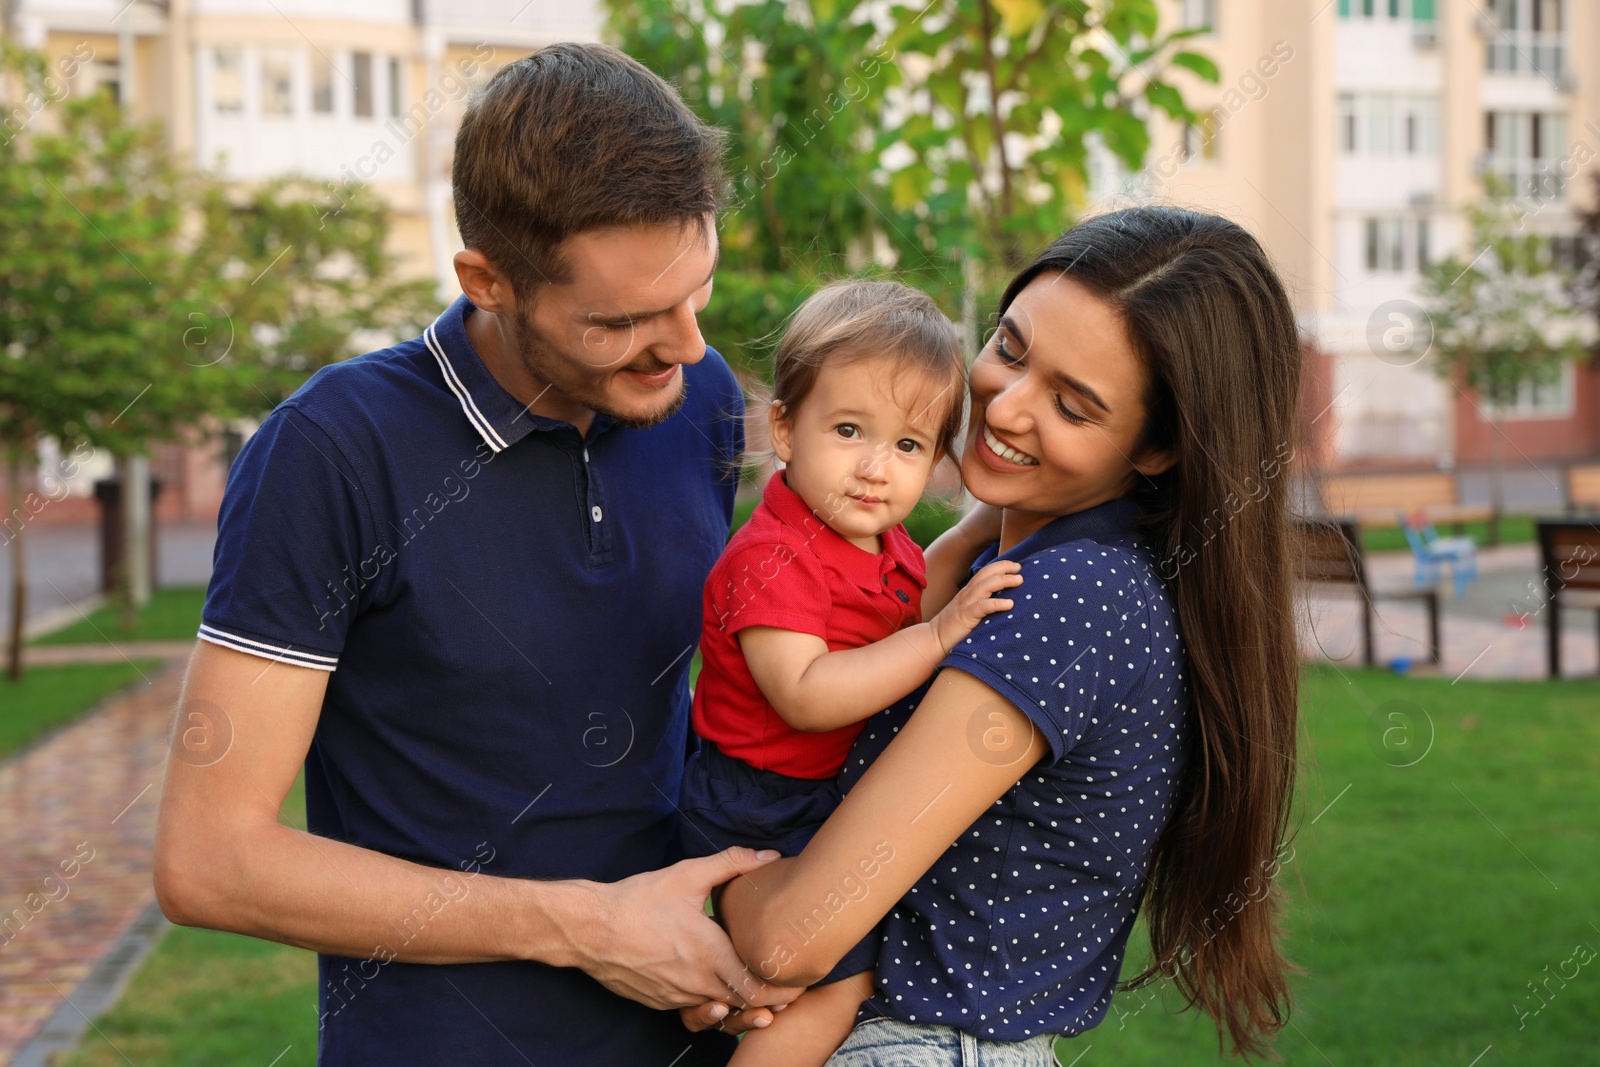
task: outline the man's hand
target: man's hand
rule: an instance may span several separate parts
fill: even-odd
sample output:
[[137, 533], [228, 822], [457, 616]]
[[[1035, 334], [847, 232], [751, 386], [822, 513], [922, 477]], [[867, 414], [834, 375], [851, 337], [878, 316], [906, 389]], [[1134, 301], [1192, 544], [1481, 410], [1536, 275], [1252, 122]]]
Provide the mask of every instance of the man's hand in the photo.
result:
[[704, 910], [712, 888], [779, 858], [776, 852], [735, 847], [713, 856], [686, 860], [657, 871], [647, 872], [610, 884], [588, 883], [596, 897], [593, 921], [571, 931], [579, 967], [613, 992], [657, 1009], [690, 1008], [701, 1012], [711, 1026], [722, 1020], [713, 1017], [708, 1002], [719, 1002], [741, 1008], [787, 1004], [804, 990], [763, 983], [736, 954], [726, 934]]
[[774, 1011], [781, 1011], [787, 1005], [777, 1005], [772, 1008], [756, 1007], [733, 1011], [727, 1003], [719, 1001], [709, 1001], [699, 1005], [678, 1009], [685, 1029], [694, 1032], [710, 1029], [716, 1029], [732, 1034], [738, 1034], [750, 1029], [758, 1029], [770, 1025]]
[[970, 580], [931, 621], [932, 628], [944, 652], [948, 653], [958, 642], [969, 634], [983, 618], [993, 613], [1013, 610], [1014, 601], [998, 596], [1005, 590], [1022, 584], [1021, 565], [1018, 561], [1001, 559], [990, 563], [974, 574]]

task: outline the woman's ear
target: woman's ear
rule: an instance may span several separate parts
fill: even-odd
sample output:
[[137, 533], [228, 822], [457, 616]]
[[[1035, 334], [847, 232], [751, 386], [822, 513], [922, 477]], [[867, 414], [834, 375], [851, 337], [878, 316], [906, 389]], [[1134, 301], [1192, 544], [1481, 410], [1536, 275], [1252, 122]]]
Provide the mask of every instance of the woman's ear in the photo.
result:
[[779, 460], [785, 464], [789, 464], [792, 454], [792, 422], [788, 419], [786, 405], [773, 400], [768, 406], [769, 434], [773, 448]]
[[1134, 463], [1134, 467], [1142, 476], [1151, 477], [1164, 473], [1175, 465], [1178, 457], [1176, 448], [1168, 448], [1159, 450], [1149, 449], [1145, 450]]

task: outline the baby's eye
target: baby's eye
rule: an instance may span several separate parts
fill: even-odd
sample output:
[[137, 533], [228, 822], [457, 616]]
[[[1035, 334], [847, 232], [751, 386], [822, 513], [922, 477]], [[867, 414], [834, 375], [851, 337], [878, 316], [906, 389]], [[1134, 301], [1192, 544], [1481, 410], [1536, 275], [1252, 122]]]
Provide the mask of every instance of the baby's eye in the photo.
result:
[[921, 446], [918, 442], [912, 439], [901, 439], [897, 444], [897, 448], [902, 452], [908, 454], [912, 454], [918, 451]]
[[847, 439], [857, 439], [860, 435], [860, 431], [858, 427], [853, 424], [839, 424], [835, 429], [838, 434]]

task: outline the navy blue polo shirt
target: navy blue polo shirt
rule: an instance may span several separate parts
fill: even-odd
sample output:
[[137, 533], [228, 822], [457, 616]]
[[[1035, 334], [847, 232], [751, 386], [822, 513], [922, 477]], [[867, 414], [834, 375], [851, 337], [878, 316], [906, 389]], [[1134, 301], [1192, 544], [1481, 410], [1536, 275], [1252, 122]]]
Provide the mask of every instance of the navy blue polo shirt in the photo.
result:
[[520, 878], [617, 880], [679, 860], [676, 802], [690, 747], [688, 670], [701, 627], [702, 586], [728, 535], [742, 443], [742, 390], [715, 350], [685, 370], [686, 403], [653, 429], [626, 428], [599, 414], [585, 436], [569, 423], [532, 415], [496, 382], [469, 342], [463, 320], [474, 308], [462, 297], [419, 338], [325, 368], [269, 416], [239, 455], [229, 476], [200, 638], [287, 665], [333, 672], [304, 770], [310, 831], [440, 869], [438, 891], [422, 901], [396, 901], [391, 936], [365, 959], [320, 956], [321, 1064], [582, 1064], [726, 1062], [733, 1039], [685, 1032], [675, 1012], [657, 1012], [612, 994], [580, 971], [527, 962], [432, 966], [391, 961], [435, 914], [470, 895], [477, 872]]
[[[1037, 724], [1052, 750], [963, 834], [912, 887], [885, 919], [877, 969], [878, 990], [861, 1017], [882, 1013], [905, 1022], [946, 1025], [985, 1039], [1017, 1041], [1041, 1034], [1080, 1034], [1098, 1023], [1107, 1009], [1145, 883], [1152, 846], [1169, 818], [1174, 789], [1185, 760], [1187, 702], [1183, 650], [1173, 609], [1148, 552], [1134, 536], [1135, 504], [1120, 499], [1055, 520], [1002, 555], [1023, 564], [1014, 610], [987, 616], [943, 661], [940, 668], [966, 671], [988, 685]], [[925, 688], [868, 723], [840, 777], [847, 789], [896, 733], [925, 694]], [[974, 563], [974, 571], [997, 557], [994, 544]]]

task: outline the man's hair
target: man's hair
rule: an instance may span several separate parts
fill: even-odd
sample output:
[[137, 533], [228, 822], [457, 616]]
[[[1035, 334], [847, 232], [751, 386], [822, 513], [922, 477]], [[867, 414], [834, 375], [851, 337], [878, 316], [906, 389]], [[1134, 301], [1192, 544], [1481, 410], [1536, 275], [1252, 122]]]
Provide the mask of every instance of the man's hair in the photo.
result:
[[824, 363], [844, 364], [867, 358], [887, 358], [896, 376], [901, 371], [924, 375], [945, 386], [930, 404], [936, 450], [942, 455], [951, 455], [963, 419], [965, 392], [965, 362], [956, 328], [928, 295], [901, 283], [889, 281], [848, 281], [831, 284], [811, 296], [794, 312], [773, 355], [773, 386], [771, 400], [784, 405], [784, 418], [793, 419], [813, 389]]
[[724, 180], [724, 133], [698, 120], [668, 83], [620, 51], [600, 44], [562, 43], [543, 48], [504, 67], [470, 103], [455, 138], [452, 180], [457, 224], [465, 246], [482, 252], [524, 300], [539, 283], [570, 281], [570, 266], [560, 255], [560, 244], [571, 235], [602, 227], [673, 223], [687, 228], [717, 210]]

